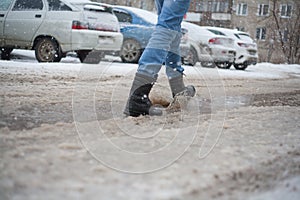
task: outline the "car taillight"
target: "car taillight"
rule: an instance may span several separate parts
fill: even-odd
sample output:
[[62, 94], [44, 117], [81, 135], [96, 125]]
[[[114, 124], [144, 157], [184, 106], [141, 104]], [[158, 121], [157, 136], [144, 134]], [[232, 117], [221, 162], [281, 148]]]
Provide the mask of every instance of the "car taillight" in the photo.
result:
[[245, 43], [238, 42], [238, 45], [241, 47], [247, 48], [251, 46], [250, 45]]
[[212, 38], [208, 41], [209, 43], [210, 44], [221, 44], [221, 42], [219, 38]]
[[119, 32], [119, 27], [118, 27], [115, 25], [114, 24], [102, 23], [96, 22], [98, 23], [90, 23], [88, 28], [91, 30], [103, 31], [112, 32]]
[[73, 21], [72, 24], [72, 29], [82, 30], [83, 29], [88, 29], [88, 23], [77, 21]]
[[102, 31], [115, 32], [119, 32], [118, 29], [114, 28], [100, 27], [96, 27], [94, 28], [89, 28], [92, 30]]

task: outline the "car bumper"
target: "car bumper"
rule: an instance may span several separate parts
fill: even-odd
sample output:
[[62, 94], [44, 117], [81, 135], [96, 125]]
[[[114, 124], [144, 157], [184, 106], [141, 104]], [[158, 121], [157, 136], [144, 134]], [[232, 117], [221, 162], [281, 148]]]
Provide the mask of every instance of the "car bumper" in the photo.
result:
[[72, 49], [75, 50], [90, 50], [111, 51], [120, 51], [123, 41], [123, 35], [119, 32], [105, 32], [101, 31], [81, 30], [72, 30]]
[[213, 55], [212, 57], [215, 63], [216, 62], [227, 62], [232, 63], [236, 60], [235, 59], [234, 55], [229, 55], [225, 54], [227, 55]]
[[258, 56], [244, 55], [239, 56], [237, 59], [236, 57], [235, 64], [242, 64], [246, 63], [248, 65], [254, 64], [253, 65], [257, 64], [258, 58]]
[[211, 51], [212, 57], [215, 63], [216, 62], [228, 62], [233, 63], [235, 60], [236, 51], [234, 49], [222, 48], [211, 48]]

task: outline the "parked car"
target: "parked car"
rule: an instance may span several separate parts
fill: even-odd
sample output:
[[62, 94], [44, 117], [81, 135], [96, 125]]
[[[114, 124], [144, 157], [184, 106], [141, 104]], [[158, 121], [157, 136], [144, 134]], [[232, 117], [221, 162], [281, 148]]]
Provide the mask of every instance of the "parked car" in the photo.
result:
[[[121, 32], [124, 37], [123, 43], [120, 55], [123, 62], [132, 63], [137, 63], [151, 36], [155, 28], [157, 21], [157, 15], [151, 12], [144, 10], [136, 8], [124, 6], [114, 6], [114, 12], [118, 19], [120, 24]], [[182, 57], [188, 56], [190, 45], [187, 39], [187, 30], [182, 29], [183, 36], [180, 44], [181, 56]]]
[[229, 37], [233, 39], [234, 39], [234, 46], [236, 50], [236, 56], [234, 64], [234, 67], [238, 70], [244, 70], [250, 65], [257, 65], [258, 55], [257, 51], [258, 53], [257, 45], [248, 33], [231, 29], [215, 27], [206, 27], [208, 30], [218, 35], [228, 36]]
[[236, 52], [234, 48], [233, 39], [225, 36], [215, 34], [209, 31], [204, 27], [194, 24], [187, 22], [182, 22], [182, 27], [188, 29], [189, 34], [190, 42], [192, 46], [191, 48], [191, 52], [194, 62], [200, 61], [203, 67], [214, 67], [215, 65], [220, 68], [229, 68], [234, 62]]
[[[123, 38], [121, 33], [116, 30], [102, 30], [91, 27], [86, 18], [86, 13], [64, 0], [1, 0], [0, 7], [0, 35], [1, 59], [9, 59], [10, 53], [13, 49], [30, 49], [35, 50], [36, 59], [40, 62], [59, 62], [63, 56], [65, 56], [67, 52], [76, 51], [81, 61], [83, 61], [88, 52], [93, 50], [98, 51], [118, 51], [121, 47]], [[106, 12], [107, 20], [109, 14], [112, 18], [116, 17], [112, 13]]]

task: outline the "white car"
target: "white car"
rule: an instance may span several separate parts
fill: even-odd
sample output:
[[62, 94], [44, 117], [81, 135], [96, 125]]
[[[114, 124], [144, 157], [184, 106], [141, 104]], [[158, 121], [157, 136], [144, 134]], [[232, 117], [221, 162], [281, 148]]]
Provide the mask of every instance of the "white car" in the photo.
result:
[[[76, 51], [82, 62], [91, 50], [102, 52], [103, 51], [119, 51], [121, 47], [123, 38], [119, 30], [112, 30], [94, 29], [86, 18], [87, 13], [72, 5], [68, 2], [64, 0], [1, 0], [0, 5], [0, 35], [1, 59], [9, 59], [10, 54], [13, 49], [35, 49], [36, 59], [40, 62], [59, 62], [63, 56], [65, 56], [67, 52]], [[115, 16], [111, 13], [106, 12], [105, 15], [110, 15], [113, 19]]]
[[238, 70], [244, 70], [250, 65], [257, 65], [258, 55], [257, 51], [258, 53], [257, 45], [248, 33], [235, 30], [231, 29], [215, 27], [206, 27], [207, 29], [216, 34], [230, 37], [235, 40], [234, 41], [234, 46], [236, 50], [236, 56], [234, 64], [234, 67]]
[[182, 22], [182, 27], [188, 29], [189, 37], [190, 42], [192, 46], [191, 48], [191, 52], [194, 58], [196, 57], [195, 61], [200, 61], [203, 67], [214, 67], [215, 65], [220, 68], [229, 68], [234, 62], [236, 52], [234, 48], [233, 39], [225, 36], [217, 35], [209, 31], [205, 28], [188, 22]]

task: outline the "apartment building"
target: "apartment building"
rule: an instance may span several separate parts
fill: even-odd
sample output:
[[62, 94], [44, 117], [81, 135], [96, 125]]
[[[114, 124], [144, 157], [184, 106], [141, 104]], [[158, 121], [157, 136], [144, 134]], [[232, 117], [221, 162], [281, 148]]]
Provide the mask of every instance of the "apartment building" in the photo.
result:
[[249, 32], [256, 41], [259, 49], [259, 61], [263, 62], [284, 63], [282, 62], [295, 63], [299, 63], [300, 51], [300, 39], [299, 35], [300, 27], [300, 12], [299, 10], [300, 0], [251, 0], [253, 1], [245, 0], [233, 0], [232, 18], [231, 21], [232, 27], [244, 31]]
[[[192, 21], [197, 24], [202, 25], [211, 26], [226, 27], [230, 27], [231, 25], [231, 19], [232, 17], [231, 13], [232, 5], [232, 0], [219, 0], [215, 1], [209, 0], [191, 0], [191, 2], [189, 12], [187, 16], [187, 20]], [[193, 18], [189, 16], [198, 16], [194, 13], [199, 13], [198, 18]]]

